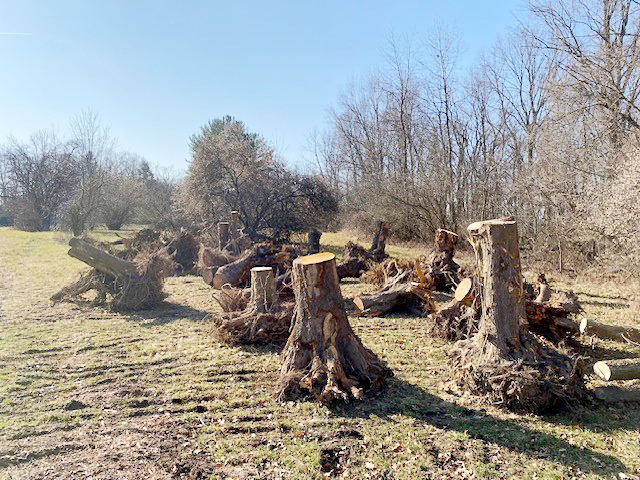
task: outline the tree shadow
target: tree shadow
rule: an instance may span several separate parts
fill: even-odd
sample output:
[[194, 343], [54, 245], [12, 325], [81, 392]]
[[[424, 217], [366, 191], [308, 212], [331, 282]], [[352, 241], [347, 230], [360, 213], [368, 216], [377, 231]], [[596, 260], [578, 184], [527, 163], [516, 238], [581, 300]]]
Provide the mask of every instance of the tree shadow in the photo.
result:
[[575, 349], [577, 354], [587, 359], [587, 363], [594, 363], [599, 360], [610, 359], [636, 358], [640, 357], [640, 353], [636, 352], [628, 351], [605, 347], [598, 345], [591, 346], [578, 343]]
[[336, 415], [353, 418], [367, 418], [374, 415], [394, 423], [393, 415], [402, 415], [410, 417], [425, 425], [431, 425], [446, 431], [466, 432], [471, 438], [493, 443], [508, 449], [536, 457], [543, 457], [568, 467], [577, 466], [583, 471], [600, 474], [616, 474], [627, 470], [625, 465], [615, 457], [603, 454], [584, 447], [578, 447], [552, 435], [537, 430], [533, 430], [516, 422], [499, 419], [480, 410], [469, 409], [444, 400], [427, 392], [421, 388], [398, 378], [392, 377], [384, 391], [377, 396], [367, 398], [361, 402], [335, 407], [331, 410]]
[[609, 302], [593, 300], [581, 300], [579, 303], [593, 306], [600, 307], [615, 309], [630, 309], [630, 303], [613, 302]]
[[134, 312], [126, 312], [125, 314], [129, 320], [139, 322], [141, 326], [147, 327], [160, 326], [168, 324], [180, 319], [185, 319], [196, 322], [202, 322], [210, 312], [197, 309], [187, 305], [180, 304], [169, 302], [163, 302], [149, 310], [142, 310]]

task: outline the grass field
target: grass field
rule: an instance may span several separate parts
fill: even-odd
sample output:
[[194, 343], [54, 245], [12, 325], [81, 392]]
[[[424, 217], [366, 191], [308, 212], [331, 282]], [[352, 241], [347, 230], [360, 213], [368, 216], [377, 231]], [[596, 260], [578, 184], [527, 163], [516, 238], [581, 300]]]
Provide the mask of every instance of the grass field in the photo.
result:
[[[387, 389], [356, 404], [330, 409], [309, 401], [278, 403], [271, 394], [279, 373], [279, 352], [269, 348], [230, 348], [216, 341], [203, 317], [218, 308], [209, 287], [195, 276], [169, 278], [165, 288], [169, 295], [165, 304], [153, 310], [126, 316], [84, 304], [51, 304], [49, 297], [85, 269], [85, 265], [67, 256], [66, 237], [59, 233], [26, 233], [0, 227], [0, 478], [67, 479], [261, 478], [316, 479], [328, 477], [386, 479], [459, 478], [597, 478], [640, 479], [640, 404], [606, 406], [596, 402], [567, 412], [543, 417], [513, 414], [477, 405], [448, 389], [446, 355], [452, 344], [429, 338], [420, 318], [395, 315], [384, 318], [349, 318], [356, 332], [395, 372]], [[559, 286], [575, 290], [589, 315], [611, 323], [633, 323], [639, 313], [631, 287], [565, 282]], [[606, 357], [640, 356], [640, 347], [583, 338], [586, 363]], [[327, 249], [338, 252], [348, 237], [334, 234], [322, 236]], [[372, 287], [345, 281], [342, 294], [349, 296]], [[413, 256], [417, 250], [390, 246], [391, 255]], [[101, 232], [100, 237], [107, 240], [113, 233]]]

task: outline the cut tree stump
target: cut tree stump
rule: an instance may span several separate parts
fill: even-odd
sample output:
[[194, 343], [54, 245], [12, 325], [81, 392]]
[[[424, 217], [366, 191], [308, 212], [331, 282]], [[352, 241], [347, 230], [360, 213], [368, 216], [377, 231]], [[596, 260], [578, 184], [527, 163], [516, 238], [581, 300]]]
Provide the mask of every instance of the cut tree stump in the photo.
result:
[[427, 273], [432, 277], [434, 284], [434, 288], [439, 291], [448, 292], [452, 291], [456, 286], [459, 281], [459, 275], [460, 267], [453, 259], [458, 241], [459, 237], [456, 233], [442, 229], [438, 229], [435, 234], [434, 246], [434, 250], [429, 259], [429, 270]]
[[226, 343], [234, 345], [243, 344], [267, 344], [282, 345], [288, 337], [293, 313], [293, 303], [279, 304], [276, 290], [276, 282], [272, 267], [253, 267], [251, 271], [251, 282], [250, 295], [246, 310], [229, 310], [236, 305], [242, 305], [246, 295], [245, 290], [239, 289], [221, 292], [219, 296], [215, 298], [226, 312], [222, 314], [213, 314], [207, 317], [212, 320], [218, 338]]
[[481, 306], [482, 312], [477, 333], [471, 338], [457, 342], [450, 358], [457, 385], [467, 392], [484, 397], [489, 402], [512, 410], [542, 412], [561, 406], [567, 406], [574, 401], [583, 399], [586, 394], [582, 372], [577, 362], [536, 337], [522, 327], [527, 323], [519, 254], [517, 225], [514, 219], [499, 219], [473, 223], [467, 228], [478, 260], [478, 284], [482, 285]]
[[282, 355], [283, 363], [277, 392], [280, 399], [289, 398], [302, 391], [311, 393], [322, 403], [329, 404], [337, 400], [360, 399], [364, 390], [374, 390], [382, 387], [392, 372], [372, 351], [366, 348], [352, 330], [345, 312], [336, 269], [335, 256], [326, 252], [297, 258], [293, 263], [293, 278], [296, 303], [291, 333]]
[[585, 334], [593, 335], [603, 339], [625, 342], [640, 342], [640, 328], [625, 326], [604, 324], [591, 319], [583, 318], [580, 323], [580, 333], [584, 335]]
[[600, 378], [605, 381], [622, 380], [627, 380], [640, 379], [640, 358], [631, 358], [629, 359], [623, 359], [600, 361], [595, 363], [593, 367], [594, 373]]
[[230, 241], [229, 246], [232, 252], [236, 255], [240, 255], [242, 252], [239, 245], [239, 241], [241, 236], [240, 227], [240, 216], [239, 212], [234, 210], [230, 214]]
[[308, 242], [309, 246], [308, 250], [308, 254], [318, 253], [320, 249], [320, 240], [323, 233], [316, 229], [313, 229], [308, 232]]
[[386, 240], [388, 233], [388, 228], [387, 224], [383, 221], [378, 221], [376, 225], [376, 232], [374, 236], [370, 250], [371, 253], [376, 262], [380, 262], [386, 258], [387, 256], [385, 252], [386, 244]]

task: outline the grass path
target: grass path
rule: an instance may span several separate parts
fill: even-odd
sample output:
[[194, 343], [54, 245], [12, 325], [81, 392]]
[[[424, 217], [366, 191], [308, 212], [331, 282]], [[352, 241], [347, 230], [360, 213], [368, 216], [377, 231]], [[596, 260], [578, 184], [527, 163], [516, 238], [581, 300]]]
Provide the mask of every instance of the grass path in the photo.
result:
[[[596, 404], [549, 417], [521, 416], [476, 406], [448, 391], [446, 357], [450, 344], [429, 338], [419, 318], [399, 316], [350, 320], [365, 344], [384, 359], [396, 375], [382, 394], [359, 403], [331, 410], [311, 402], [277, 403], [271, 393], [279, 371], [278, 353], [268, 348], [230, 348], [215, 341], [203, 316], [217, 308], [211, 289], [194, 276], [170, 278], [165, 288], [169, 295], [165, 305], [141, 314], [123, 315], [84, 305], [50, 303], [49, 296], [76, 276], [85, 266], [66, 255], [66, 239], [58, 233], [26, 233], [0, 227], [0, 478], [106, 478], [154, 479], [177, 478], [326, 478], [328, 468], [338, 466], [333, 473], [338, 478], [412, 479], [417, 478], [577, 478], [640, 478], [640, 407], [610, 408]], [[600, 292], [594, 285], [581, 287], [581, 298], [600, 303], [586, 304], [589, 312], [615, 320], [621, 314], [629, 322], [629, 299], [619, 292]], [[640, 355], [640, 348], [600, 342], [585, 348], [585, 355]], [[347, 238], [334, 234], [323, 236], [324, 247], [338, 251]], [[352, 283], [343, 285], [344, 295], [352, 295], [368, 286]], [[390, 248], [392, 254], [411, 256], [416, 250]]]

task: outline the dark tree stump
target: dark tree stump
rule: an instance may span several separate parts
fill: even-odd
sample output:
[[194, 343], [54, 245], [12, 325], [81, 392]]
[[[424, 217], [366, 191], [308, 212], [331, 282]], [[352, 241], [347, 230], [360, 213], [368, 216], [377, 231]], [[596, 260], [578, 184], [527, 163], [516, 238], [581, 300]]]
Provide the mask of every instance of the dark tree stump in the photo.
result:
[[439, 291], [448, 292], [452, 291], [459, 282], [459, 276], [460, 266], [453, 260], [459, 237], [456, 233], [442, 229], [438, 229], [435, 234], [434, 250], [429, 259], [429, 274], [432, 278], [434, 282], [434, 288]]
[[581, 369], [576, 361], [546, 343], [523, 328], [527, 323], [519, 254], [517, 226], [513, 219], [502, 219], [474, 223], [467, 228], [478, 259], [477, 269], [482, 290], [482, 314], [476, 335], [466, 340], [458, 341], [451, 357], [458, 386], [466, 391], [483, 397], [493, 404], [515, 410], [541, 412], [582, 399], [586, 393]]
[[311, 393], [320, 401], [327, 404], [337, 400], [360, 399], [364, 390], [379, 389], [392, 372], [375, 354], [364, 346], [351, 328], [346, 314], [336, 271], [335, 256], [330, 253], [320, 253], [295, 259], [293, 263], [293, 278], [296, 301], [292, 330], [282, 355], [283, 361], [277, 395], [282, 399], [303, 391]]
[[313, 229], [308, 232], [308, 242], [309, 246], [308, 250], [308, 254], [318, 253], [320, 249], [320, 240], [323, 233], [316, 229]]
[[387, 224], [383, 221], [378, 221], [376, 225], [376, 232], [373, 239], [372, 244], [370, 251], [372, 255], [376, 262], [380, 262], [386, 258], [387, 256], [385, 252], [386, 244], [386, 240], [388, 233], [388, 228]]

